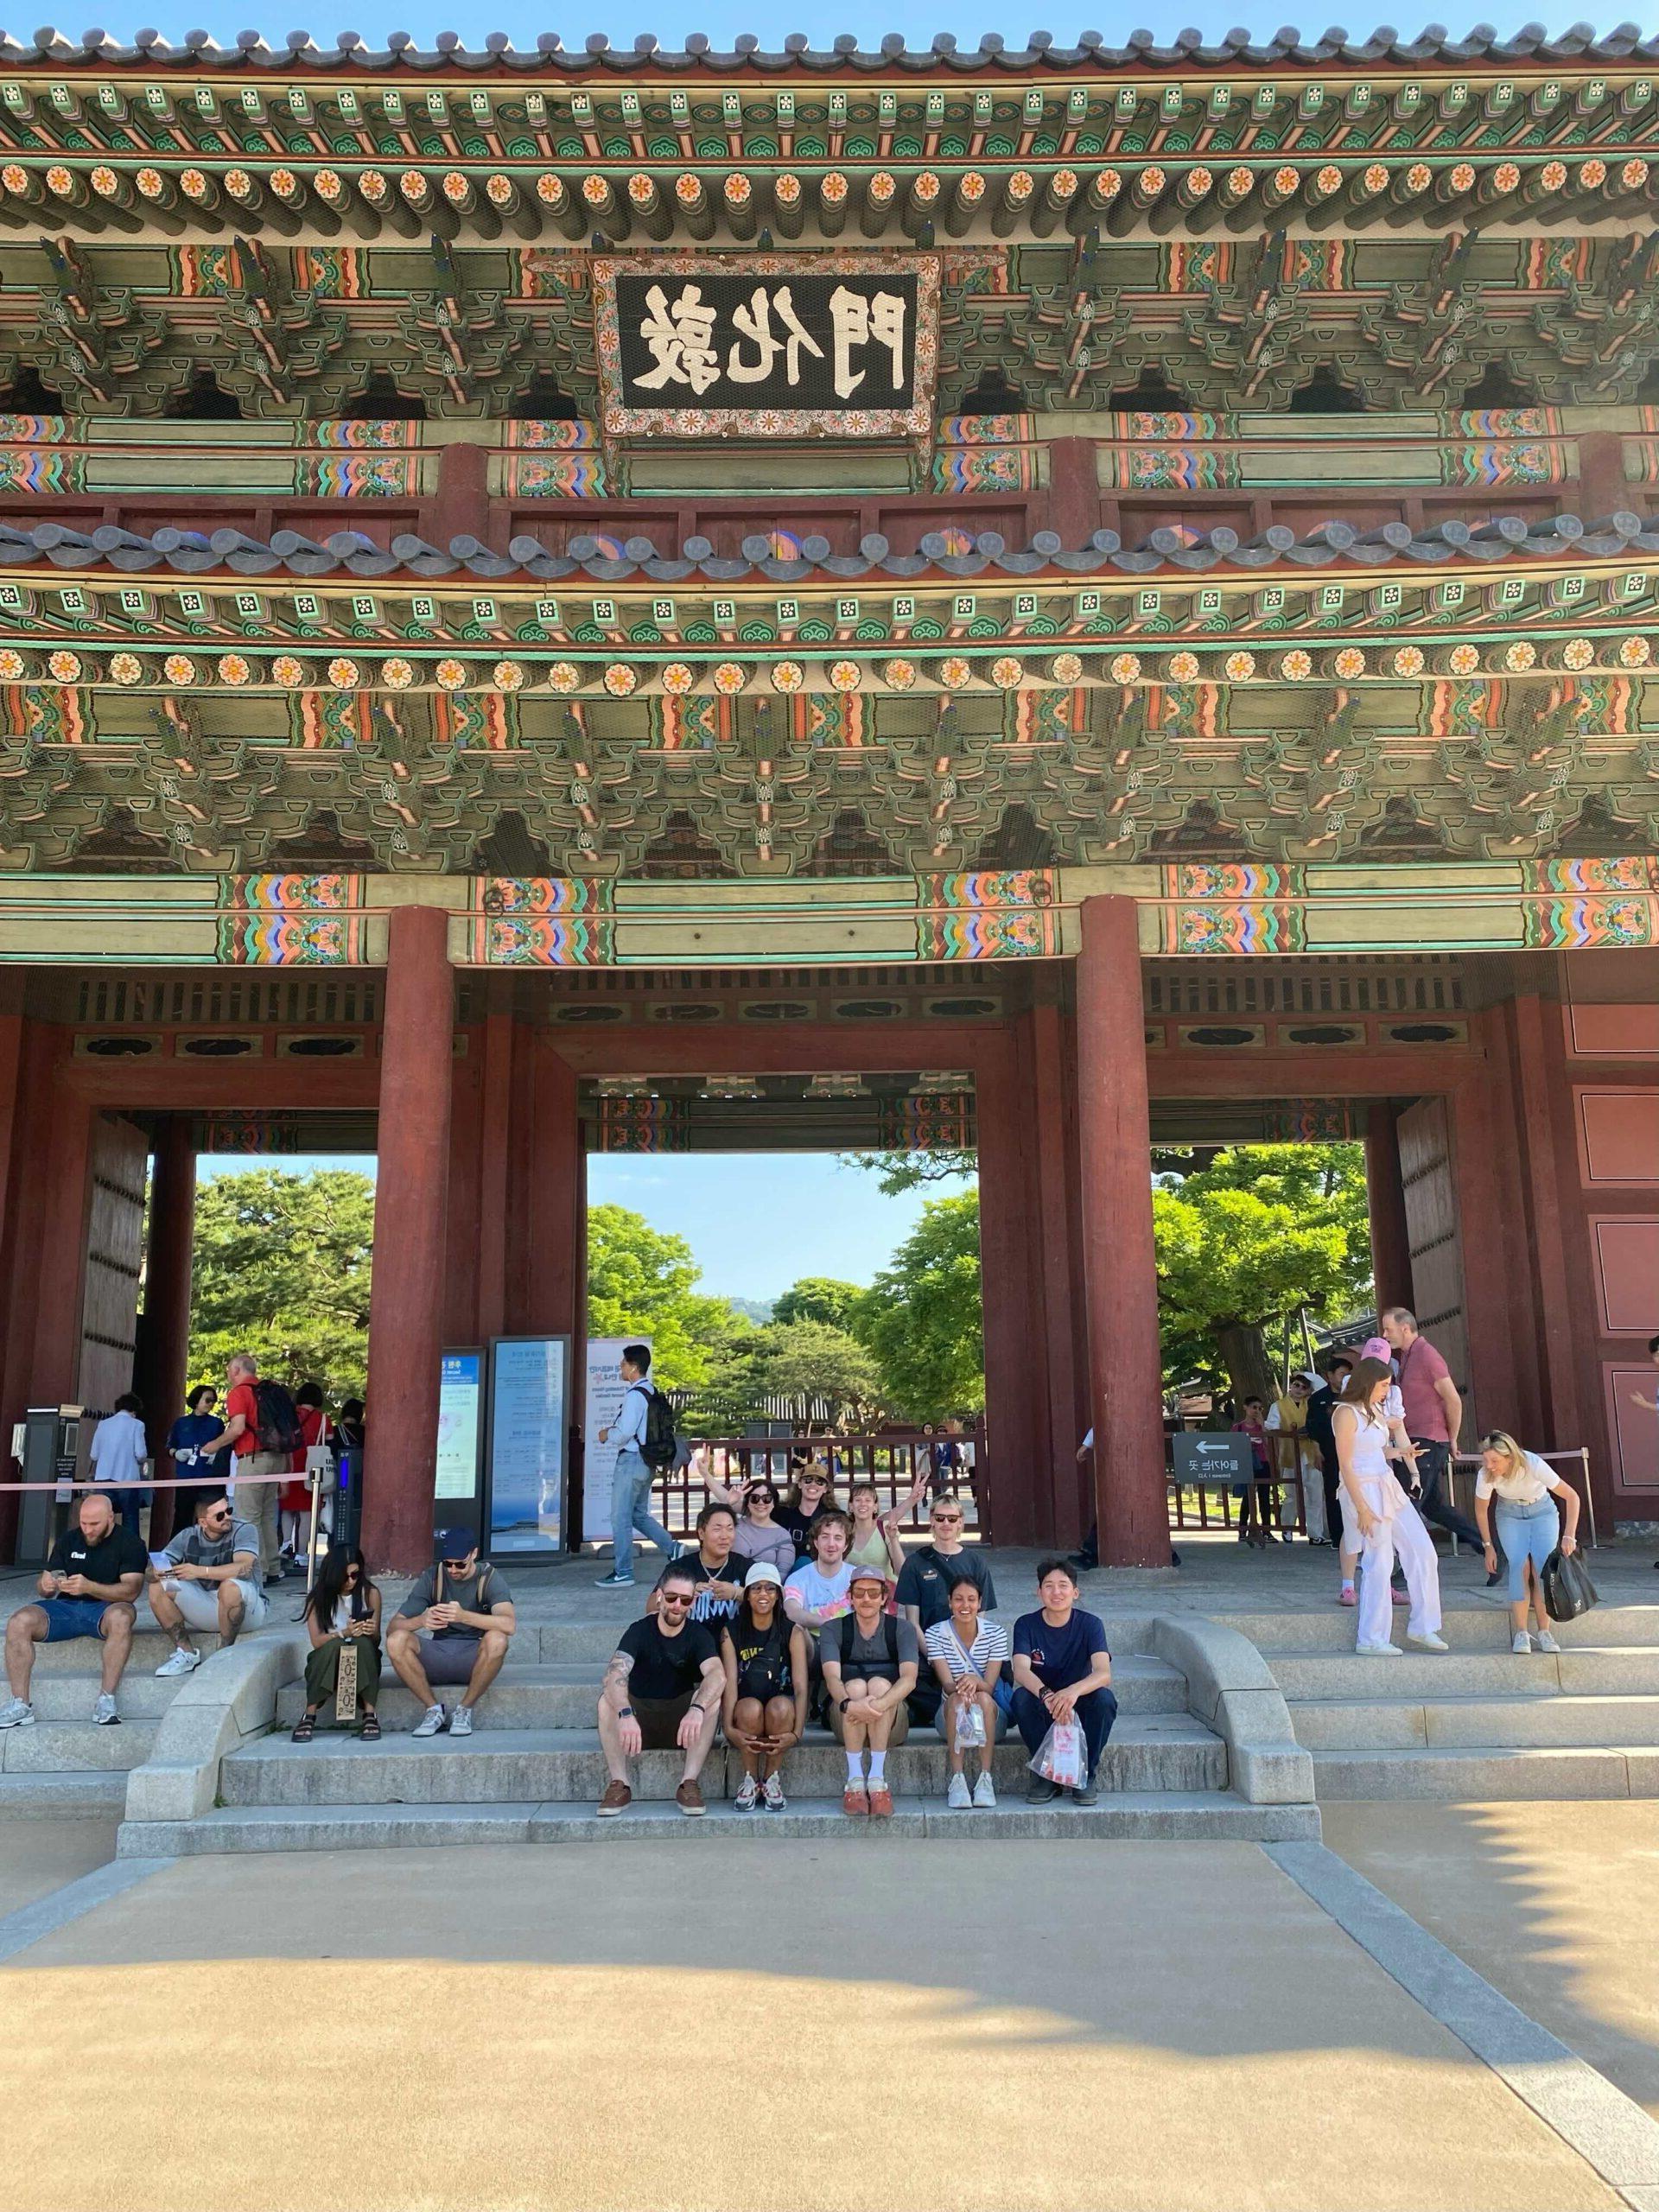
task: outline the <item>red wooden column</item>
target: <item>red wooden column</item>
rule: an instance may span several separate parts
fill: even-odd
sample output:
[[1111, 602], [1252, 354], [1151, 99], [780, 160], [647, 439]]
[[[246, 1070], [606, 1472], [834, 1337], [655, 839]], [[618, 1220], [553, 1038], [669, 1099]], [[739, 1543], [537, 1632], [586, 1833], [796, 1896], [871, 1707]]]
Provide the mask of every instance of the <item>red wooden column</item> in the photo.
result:
[[1033, 1317], [1034, 1280], [1031, 1252], [1036, 1201], [1031, 1167], [1031, 1101], [1022, 1085], [1014, 1032], [1006, 1028], [988, 1039], [975, 1070], [980, 1205], [981, 1270], [990, 1532], [1000, 1544], [1033, 1544], [1041, 1540], [1048, 1481], [1040, 1471], [1046, 1447], [1046, 1421], [1040, 1419], [1042, 1332], [1040, 1311]]
[[1370, 1237], [1379, 1311], [1391, 1305], [1413, 1306], [1413, 1288], [1410, 1239], [1407, 1218], [1397, 1132], [1392, 1106], [1379, 1101], [1369, 1108], [1364, 1142]]
[[1075, 1149], [1075, 1094], [1065, 1014], [1058, 1004], [1045, 1001], [1033, 1006], [1022, 1022], [1022, 1083], [1029, 1087], [1030, 1126], [1036, 1185], [1038, 1249], [1033, 1255], [1042, 1324], [1043, 1370], [1046, 1389], [1045, 1452], [1038, 1497], [1040, 1540], [1076, 1548], [1092, 1514], [1080, 1519], [1076, 1450], [1084, 1430], [1077, 1421], [1079, 1378], [1073, 1328], [1073, 1270], [1077, 1237], [1070, 1166]]
[[[137, 1388], [144, 1403], [146, 1425], [158, 1478], [169, 1479], [175, 1471], [164, 1443], [173, 1422], [183, 1410], [188, 1370], [196, 1165], [190, 1117], [172, 1114], [161, 1122], [154, 1148]], [[160, 1488], [154, 1493], [149, 1536], [151, 1549], [163, 1542], [177, 1524], [175, 1491]]]
[[1506, 1212], [1497, 1173], [1501, 1120], [1491, 1096], [1491, 1082], [1484, 1077], [1463, 1081], [1451, 1096], [1452, 1160], [1461, 1245], [1466, 1340], [1475, 1397], [1474, 1417], [1479, 1427], [1514, 1428], [1522, 1421], [1516, 1374], [1516, 1314], [1504, 1264]]
[[442, 1328], [445, 1233], [452, 1090], [454, 987], [447, 946], [448, 915], [439, 908], [405, 906], [391, 912], [378, 1105], [376, 1228], [369, 1329], [367, 1407], [369, 1433], [363, 1541], [372, 1566], [407, 1572], [429, 1563]]
[[1076, 976], [1083, 1240], [1100, 1551], [1103, 1564], [1162, 1567], [1169, 1562], [1156, 1272], [1152, 1219], [1149, 1113], [1136, 906], [1128, 896], [1088, 898], [1080, 907], [1081, 943]]

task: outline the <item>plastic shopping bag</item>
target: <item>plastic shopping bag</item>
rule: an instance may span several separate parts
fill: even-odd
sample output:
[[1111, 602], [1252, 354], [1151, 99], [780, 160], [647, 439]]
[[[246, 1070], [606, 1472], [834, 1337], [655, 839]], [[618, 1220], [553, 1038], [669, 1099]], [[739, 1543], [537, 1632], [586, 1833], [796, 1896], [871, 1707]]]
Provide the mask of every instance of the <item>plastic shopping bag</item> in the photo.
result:
[[957, 1745], [961, 1749], [982, 1747], [986, 1742], [984, 1714], [976, 1699], [965, 1703], [958, 1702], [956, 1709], [955, 1729]]
[[1578, 1553], [1565, 1555], [1559, 1548], [1553, 1550], [1544, 1565], [1541, 1578], [1546, 1608], [1551, 1620], [1564, 1622], [1580, 1617], [1598, 1602], [1598, 1594]]
[[1033, 1770], [1064, 1789], [1081, 1787], [1086, 1777], [1086, 1750], [1082, 1726], [1075, 1721], [1052, 1723], [1031, 1764]]

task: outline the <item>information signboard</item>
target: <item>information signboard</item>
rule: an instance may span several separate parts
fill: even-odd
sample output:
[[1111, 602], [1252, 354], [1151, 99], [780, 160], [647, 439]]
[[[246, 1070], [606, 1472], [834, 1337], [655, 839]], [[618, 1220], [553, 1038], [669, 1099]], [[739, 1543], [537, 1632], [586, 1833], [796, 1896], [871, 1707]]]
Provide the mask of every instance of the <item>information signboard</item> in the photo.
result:
[[482, 1429], [484, 1356], [479, 1350], [443, 1352], [441, 1360], [440, 1407], [434, 1493], [435, 1501], [477, 1503]]
[[1250, 1439], [1243, 1433], [1198, 1432], [1176, 1433], [1172, 1440], [1173, 1465], [1176, 1477], [1185, 1484], [1242, 1484], [1252, 1478], [1253, 1458]]
[[488, 1546], [492, 1554], [557, 1551], [563, 1545], [565, 1521], [569, 1436], [570, 1338], [561, 1337], [499, 1338], [492, 1341], [487, 1454], [488, 1484]]

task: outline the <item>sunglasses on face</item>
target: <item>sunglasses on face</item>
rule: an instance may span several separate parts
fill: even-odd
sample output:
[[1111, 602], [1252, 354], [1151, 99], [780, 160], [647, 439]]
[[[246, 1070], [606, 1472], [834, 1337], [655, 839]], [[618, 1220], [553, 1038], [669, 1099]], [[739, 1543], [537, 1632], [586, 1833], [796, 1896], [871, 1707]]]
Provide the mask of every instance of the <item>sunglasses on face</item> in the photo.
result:
[[685, 1609], [694, 1602], [689, 1594], [673, 1594], [663, 1593], [658, 1602], [663, 1608]]
[[461, 1559], [446, 1559], [442, 1563], [446, 1571], [454, 1574], [461, 1574], [466, 1568], [468, 1563], [466, 1558]]
[[960, 1514], [948, 1513], [943, 1514], [936, 1513], [931, 1516], [934, 1522], [941, 1526], [955, 1526], [961, 1525], [963, 1517]]

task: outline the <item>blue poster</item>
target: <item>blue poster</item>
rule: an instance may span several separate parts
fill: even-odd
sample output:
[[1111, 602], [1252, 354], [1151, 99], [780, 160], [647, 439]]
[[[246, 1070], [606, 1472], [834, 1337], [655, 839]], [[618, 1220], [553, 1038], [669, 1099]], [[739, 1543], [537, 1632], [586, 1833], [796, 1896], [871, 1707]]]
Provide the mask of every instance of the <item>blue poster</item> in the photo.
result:
[[444, 1354], [442, 1358], [439, 1421], [434, 1500], [473, 1502], [476, 1497], [481, 1418], [483, 1358], [478, 1351]]
[[563, 1539], [569, 1411], [569, 1338], [497, 1338], [492, 1345], [492, 1384], [488, 1452], [490, 1489], [489, 1548], [493, 1554], [558, 1551]]

